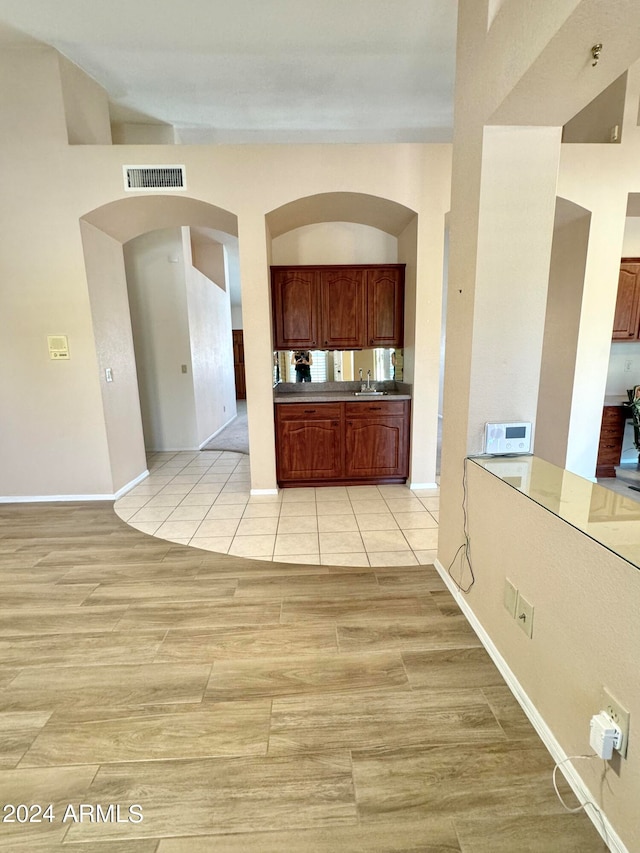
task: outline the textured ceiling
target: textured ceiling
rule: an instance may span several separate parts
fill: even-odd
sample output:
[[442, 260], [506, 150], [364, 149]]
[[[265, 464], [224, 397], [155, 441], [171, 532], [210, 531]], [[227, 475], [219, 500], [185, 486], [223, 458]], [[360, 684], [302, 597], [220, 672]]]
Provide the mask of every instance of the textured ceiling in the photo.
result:
[[181, 0], [4, 0], [0, 0], [0, 44], [28, 43], [27, 36], [53, 46], [95, 78], [108, 92], [116, 120], [155, 121], [174, 125], [182, 142], [342, 142], [450, 141], [452, 132], [457, 0]]

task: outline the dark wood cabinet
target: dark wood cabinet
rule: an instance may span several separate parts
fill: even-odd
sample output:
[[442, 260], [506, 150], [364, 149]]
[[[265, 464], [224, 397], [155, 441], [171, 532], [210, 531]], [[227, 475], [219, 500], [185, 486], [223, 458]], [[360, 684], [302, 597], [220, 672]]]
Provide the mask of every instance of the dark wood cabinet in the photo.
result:
[[596, 468], [596, 477], [616, 477], [615, 469], [620, 463], [626, 421], [628, 417], [628, 409], [621, 405], [608, 406], [604, 405]]
[[319, 346], [320, 316], [321, 309], [319, 279], [316, 270], [292, 267], [272, 269], [272, 303], [275, 349], [315, 349]]
[[243, 330], [237, 330], [233, 329], [232, 334], [234, 361], [234, 370], [236, 394], [236, 399], [246, 399], [246, 380], [244, 360], [244, 353]]
[[405, 483], [409, 470], [409, 431], [410, 401], [377, 401], [371, 402], [305, 404], [297, 403], [275, 404], [277, 482], [280, 487], [312, 485], [383, 483]]
[[616, 341], [626, 340], [631, 341], [638, 341], [640, 337], [640, 258], [623, 258], [620, 269], [612, 339]]
[[408, 404], [399, 401], [388, 403], [346, 403], [345, 456], [345, 474], [351, 478], [384, 478], [395, 477], [406, 478], [408, 474]]
[[322, 323], [321, 348], [350, 349], [361, 347], [366, 333], [366, 307], [365, 274], [362, 269], [338, 268], [340, 269], [328, 269], [318, 273], [322, 300]]
[[404, 272], [397, 268], [379, 268], [367, 270], [367, 345], [371, 347], [389, 347], [402, 345], [404, 324]]
[[294, 403], [276, 407], [277, 461], [278, 481], [299, 481], [335, 479], [341, 475], [343, 463], [343, 412], [339, 404], [314, 404]]
[[276, 350], [299, 349], [357, 349], [371, 347], [403, 346], [404, 302], [404, 265], [390, 265], [371, 265], [309, 266], [291, 267], [273, 266], [271, 270], [274, 346]]

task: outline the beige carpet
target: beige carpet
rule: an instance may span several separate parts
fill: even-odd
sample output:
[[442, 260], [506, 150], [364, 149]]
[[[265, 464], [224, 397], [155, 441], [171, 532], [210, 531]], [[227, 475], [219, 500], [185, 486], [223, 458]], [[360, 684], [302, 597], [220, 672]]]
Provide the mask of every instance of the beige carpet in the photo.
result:
[[249, 454], [248, 427], [246, 404], [246, 400], [237, 400], [237, 417], [226, 427], [219, 433], [206, 445], [201, 449], [204, 451], [212, 450], [221, 451], [232, 451]]

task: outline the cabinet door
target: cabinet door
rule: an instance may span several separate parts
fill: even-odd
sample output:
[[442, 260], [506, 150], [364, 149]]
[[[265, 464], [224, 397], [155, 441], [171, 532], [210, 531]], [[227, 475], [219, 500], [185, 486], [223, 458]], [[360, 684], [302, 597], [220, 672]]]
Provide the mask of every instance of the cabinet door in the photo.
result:
[[366, 345], [366, 324], [364, 271], [360, 269], [329, 269], [321, 271], [322, 321], [321, 347], [343, 349], [360, 348]]
[[404, 271], [400, 269], [389, 269], [381, 268], [368, 270], [366, 282], [367, 292], [367, 346], [376, 347], [403, 346], [404, 281]]
[[403, 414], [385, 414], [384, 404], [367, 406], [367, 412], [357, 416], [347, 414], [345, 447], [346, 475], [351, 478], [390, 477], [399, 477], [406, 478], [408, 474], [408, 410]]
[[640, 320], [640, 263], [623, 263], [620, 269], [612, 339], [617, 340], [637, 340]]
[[339, 405], [329, 405], [281, 404], [276, 406], [276, 455], [278, 484], [293, 481], [334, 479], [342, 476], [342, 436], [341, 411]]
[[623, 406], [604, 406], [596, 467], [596, 477], [616, 477], [615, 469], [620, 463], [624, 433], [628, 410]]
[[272, 269], [272, 304], [274, 327], [274, 348], [286, 350], [305, 349], [314, 349], [318, 347], [320, 320], [320, 300], [319, 275], [318, 271], [290, 268], [279, 269]]

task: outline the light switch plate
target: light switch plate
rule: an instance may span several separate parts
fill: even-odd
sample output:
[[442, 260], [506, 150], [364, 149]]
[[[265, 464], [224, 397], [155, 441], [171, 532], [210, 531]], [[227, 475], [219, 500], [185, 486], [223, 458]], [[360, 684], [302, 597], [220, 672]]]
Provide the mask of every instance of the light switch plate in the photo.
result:
[[512, 618], [516, 616], [516, 608], [518, 593], [517, 588], [512, 584], [508, 578], [505, 578], [504, 595], [503, 599], [504, 607]]
[[519, 625], [524, 632], [530, 638], [532, 637], [533, 627], [534, 607], [518, 592], [516, 611], [516, 619]]

